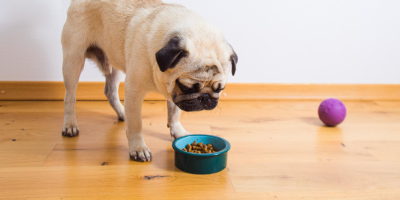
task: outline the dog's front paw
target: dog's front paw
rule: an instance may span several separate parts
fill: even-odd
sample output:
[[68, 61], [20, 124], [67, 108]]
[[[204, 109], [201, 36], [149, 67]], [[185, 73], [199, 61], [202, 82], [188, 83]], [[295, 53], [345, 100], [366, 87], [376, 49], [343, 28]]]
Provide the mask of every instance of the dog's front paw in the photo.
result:
[[129, 153], [130, 155], [130, 159], [136, 161], [143, 162], [147, 162], [151, 161], [152, 157], [152, 154], [149, 148], [144, 144], [140, 144], [136, 145], [132, 145], [131, 144]]
[[62, 131], [62, 135], [68, 137], [74, 137], [79, 135], [79, 129], [76, 120], [69, 120], [67, 117], [64, 123]]
[[170, 125], [170, 133], [172, 137], [176, 139], [187, 135], [190, 135], [193, 134], [189, 132], [184, 129], [181, 124], [176, 124], [174, 125]]

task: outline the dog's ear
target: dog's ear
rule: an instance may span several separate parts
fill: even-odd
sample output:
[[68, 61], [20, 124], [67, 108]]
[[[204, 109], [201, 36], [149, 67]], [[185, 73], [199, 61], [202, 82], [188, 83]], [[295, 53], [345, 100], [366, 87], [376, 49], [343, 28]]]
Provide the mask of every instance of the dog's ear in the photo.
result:
[[231, 59], [232, 67], [232, 75], [234, 76], [236, 72], [236, 66], [238, 61], [238, 57], [234, 50], [233, 51], [233, 47], [232, 49], [233, 53], [230, 58]]
[[173, 68], [178, 64], [180, 60], [188, 55], [188, 54], [185, 50], [180, 47], [180, 43], [181, 39], [177, 37], [171, 38], [167, 45], [156, 53], [156, 59], [160, 69], [163, 72], [167, 71], [168, 69]]

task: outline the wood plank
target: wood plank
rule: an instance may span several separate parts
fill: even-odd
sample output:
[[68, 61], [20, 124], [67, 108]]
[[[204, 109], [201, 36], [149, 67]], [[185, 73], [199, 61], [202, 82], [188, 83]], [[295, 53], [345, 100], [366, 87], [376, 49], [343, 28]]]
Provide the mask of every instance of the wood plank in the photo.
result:
[[[345, 100], [387, 100], [391, 101], [400, 100], [400, 84], [260, 84], [238, 83], [228, 83], [221, 97], [222, 100], [269, 100], [286, 99], [319, 100], [333, 97]], [[0, 100], [63, 100], [65, 92], [64, 86], [62, 82], [29, 82], [7, 81], [0, 81]], [[77, 95], [77, 100], [107, 100], [103, 93], [104, 82], [80, 82], [78, 86]], [[145, 100], [165, 100], [164, 96], [154, 93], [149, 93]], [[122, 101], [124, 98], [124, 83], [121, 83], [119, 92]]]
[[30, 142], [22, 141], [13, 139], [13, 140], [6, 141], [0, 142], [0, 168], [9, 167], [35, 167], [43, 165], [55, 146], [55, 143]]
[[241, 199], [246, 200], [250, 199], [254, 199], [259, 200], [259, 199], [270, 200], [325, 200], [329, 199], [340, 200], [397, 200], [400, 196], [400, 191], [396, 190], [387, 190], [359, 191], [355, 190], [353, 191], [320, 192], [316, 191], [290, 192], [276, 192], [272, 194], [268, 193], [244, 193], [238, 192], [226, 194], [210, 195], [161, 195], [145, 195], [123, 196], [100, 196], [92, 197], [88, 196], [84, 197], [67, 197], [45, 198], [27, 198], [27, 200], [85, 200], [89, 199], [108, 200], [113, 200], [150, 199], [154, 200], [161, 199], [171, 199], [184, 200], [191, 199], [196, 200], [213, 199], [217, 198], [218, 199], [227, 200], [234, 199], [232, 200]]
[[400, 162], [337, 162], [333, 163], [323, 162], [283, 162], [277, 163], [273, 162], [266, 164], [249, 164], [245, 163], [239, 164], [231, 164], [229, 167], [229, 175], [237, 192], [260, 192], [265, 191], [273, 194], [276, 192], [283, 193], [288, 191], [292, 192], [319, 191], [338, 192], [353, 191], [357, 190], [361, 191], [388, 190], [398, 190], [400, 181]]
[[[75, 144], [71, 143], [58, 143], [44, 164], [44, 166], [90, 166], [113, 165], [138, 165], [138, 163], [130, 161], [129, 156], [129, 150], [127, 141], [123, 142], [117, 143], [102, 142], [94, 143], [79, 143]], [[174, 152], [171, 145], [171, 141], [155, 142], [146, 140], [148, 146], [151, 150], [154, 157], [152, 161], [152, 165], [162, 165], [166, 166], [173, 163], [174, 156]]]
[[381, 161], [395, 162], [400, 160], [400, 141], [382, 140], [380, 141], [355, 141], [354, 144], [361, 148], [362, 148]]
[[46, 167], [14, 168], [0, 168], [0, 186], [1, 184], [0, 196], [5, 197], [43, 197], [66, 196], [97, 196], [100, 194], [107, 195], [118, 194], [119, 196], [148, 195], [160, 194], [169, 195], [191, 195], [195, 194], [216, 195], [220, 193], [232, 193], [234, 190], [227, 173], [226, 170], [216, 174], [208, 175], [193, 175], [182, 172], [174, 167], [173, 163], [163, 167], [149, 163], [136, 163], [136, 165], [125, 165], [117, 166], [113, 165], [97, 166], [68, 166]]
[[400, 191], [395, 189], [393, 190], [385, 190], [377, 189], [375, 190], [356, 190], [334, 191], [335, 192], [327, 191], [311, 191], [289, 192], [275, 192], [271, 194], [275, 199], [280, 200], [325, 200], [329, 199], [336, 200], [392, 200], [399, 199], [400, 195]]
[[[326, 162], [330, 163], [341, 162], [375, 162], [380, 161], [374, 155], [355, 145], [350, 142], [332, 141], [322, 141], [318, 142], [306, 141], [270, 141], [262, 142], [256, 141], [242, 138], [240, 143], [238, 137], [223, 137], [231, 142], [232, 147], [229, 153], [235, 155], [228, 160], [230, 164], [250, 163], [259, 164], [269, 164], [275, 162]], [[251, 146], [252, 151], [249, 151], [249, 146]], [[259, 135], [257, 138], [261, 138]]]
[[275, 200], [270, 194], [266, 193], [241, 193], [233, 192], [231, 193], [207, 194], [186, 195], [186, 194], [175, 195], [167, 194], [168, 195], [163, 194], [141, 195], [141, 194], [129, 196], [107, 196], [107, 195], [91, 197], [90, 196], [82, 197], [68, 197], [46, 198], [27, 198], [27, 200], [85, 200], [92, 199], [101, 200], [133, 200], [131, 199], [140, 200], [145, 200], [149, 199], [154, 200], [160, 199], [163, 200], [167, 199], [182, 200], [206, 200], [210, 199], [227, 200], [239, 200], [246, 199], [269, 200]]

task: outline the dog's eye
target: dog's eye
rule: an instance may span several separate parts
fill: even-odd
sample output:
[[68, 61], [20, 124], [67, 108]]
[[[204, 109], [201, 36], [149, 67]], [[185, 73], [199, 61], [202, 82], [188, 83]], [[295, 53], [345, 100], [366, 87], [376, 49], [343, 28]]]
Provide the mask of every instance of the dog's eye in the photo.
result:
[[178, 80], [177, 78], [176, 83], [181, 91], [182, 91], [182, 93], [186, 94], [195, 93], [200, 91], [200, 85], [201, 84], [197, 83], [192, 86], [192, 88], [190, 88], [186, 86], [179, 82], [179, 78]]

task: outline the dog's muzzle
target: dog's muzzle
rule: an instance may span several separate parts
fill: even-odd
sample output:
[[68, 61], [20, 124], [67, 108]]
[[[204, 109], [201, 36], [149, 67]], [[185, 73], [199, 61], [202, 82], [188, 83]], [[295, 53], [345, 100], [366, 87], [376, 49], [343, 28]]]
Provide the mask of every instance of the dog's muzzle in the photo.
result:
[[211, 97], [209, 94], [204, 94], [199, 97], [195, 99], [190, 100], [186, 100], [175, 103], [180, 109], [188, 112], [195, 111], [207, 110], [211, 110], [215, 108], [216, 107], [218, 103], [218, 99], [216, 98]]

